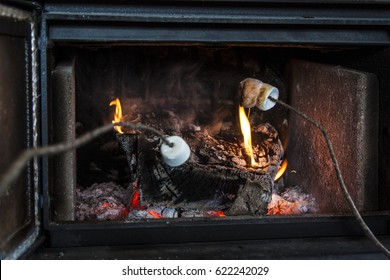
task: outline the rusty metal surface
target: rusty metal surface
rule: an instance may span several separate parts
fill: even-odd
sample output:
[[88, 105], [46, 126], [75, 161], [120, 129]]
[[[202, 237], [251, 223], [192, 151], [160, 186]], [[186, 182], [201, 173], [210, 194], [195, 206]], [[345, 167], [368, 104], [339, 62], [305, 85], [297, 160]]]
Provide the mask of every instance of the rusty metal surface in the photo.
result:
[[[337, 159], [348, 189], [359, 210], [377, 210], [378, 198], [378, 83], [376, 75], [356, 71], [336, 66], [319, 64], [295, 60], [289, 64], [290, 89], [290, 104], [304, 112], [322, 125], [328, 132], [332, 141]], [[338, 213], [349, 212], [349, 209], [340, 189], [325, 141], [320, 131], [316, 128], [296, 115], [291, 113], [289, 126], [291, 130], [287, 152], [289, 167], [286, 175], [288, 184], [300, 186], [315, 196], [318, 202], [322, 213]]]

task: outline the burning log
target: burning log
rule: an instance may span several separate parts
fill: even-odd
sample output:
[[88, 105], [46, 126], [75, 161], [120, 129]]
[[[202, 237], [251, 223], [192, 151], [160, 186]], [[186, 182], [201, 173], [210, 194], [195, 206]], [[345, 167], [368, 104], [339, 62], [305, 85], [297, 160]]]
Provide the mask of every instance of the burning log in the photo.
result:
[[226, 213], [229, 215], [235, 215], [258, 214], [263, 214], [267, 212], [269, 202], [271, 201], [271, 198], [273, 186], [273, 179], [269, 176], [264, 175], [257, 177], [254, 181], [249, 179], [244, 183], [246, 184], [239, 187], [237, 195], [233, 203]]
[[[242, 140], [235, 124], [230, 120], [226, 123], [222, 121], [219, 129], [213, 137], [207, 130], [195, 125], [185, 123], [180, 115], [170, 111], [164, 115], [163, 111], [156, 110], [148, 113], [139, 114], [139, 119], [144, 123], [164, 131], [169, 130], [168, 124], [176, 124], [174, 133], [170, 132], [180, 139], [184, 138], [191, 148], [191, 153], [185, 149], [186, 153], [185, 158], [191, 157], [184, 165], [178, 164], [173, 164], [167, 159], [168, 153], [159, 152], [160, 139], [147, 133], [141, 134], [135, 137], [136, 141], [130, 141], [131, 135], [123, 132], [119, 126], [117, 136], [128, 159], [130, 168], [139, 179], [140, 184], [136, 191], [141, 195], [140, 206], [146, 209], [158, 205], [189, 210], [206, 211], [226, 211], [227, 215], [265, 214], [272, 194], [273, 183], [283, 155], [283, 149], [276, 130], [269, 124], [258, 125], [251, 129], [249, 122], [244, 112], [240, 120], [244, 119], [247, 129], [244, 135], [245, 147], [241, 146]], [[133, 159], [137, 162], [137, 170], [134, 170]], [[122, 120], [121, 113], [113, 121]], [[253, 129], [253, 144], [251, 139]]]
[[117, 140], [120, 144], [120, 145], [126, 156], [127, 163], [130, 170], [131, 177], [131, 181], [133, 182], [137, 180], [137, 159], [136, 154], [137, 156], [136, 150], [138, 138], [138, 135], [134, 133], [135, 134], [129, 134], [117, 133], [116, 136]]
[[139, 173], [144, 199], [143, 203], [147, 205], [157, 202], [163, 202], [174, 207], [192, 208], [205, 211], [218, 209], [225, 210], [227, 215], [263, 214], [267, 213], [267, 206], [271, 198], [274, 178], [281, 161], [283, 150], [276, 131], [271, 125], [267, 124], [256, 127], [255, 132], [257, 141], [262, 144], [255, 144], [253, 148], [257, 165], [253, 167], [246, 160], [246, 155], [238, 139], [224, 140], [228, 137], [215, 138], [209, 135], [204, 131], [188, 132], [184, 137], [193, 151], [188, 162], [183, 166], [172, 168], [166, 165], [155, 147], [158, 144], [140, 135], [138, 145]]

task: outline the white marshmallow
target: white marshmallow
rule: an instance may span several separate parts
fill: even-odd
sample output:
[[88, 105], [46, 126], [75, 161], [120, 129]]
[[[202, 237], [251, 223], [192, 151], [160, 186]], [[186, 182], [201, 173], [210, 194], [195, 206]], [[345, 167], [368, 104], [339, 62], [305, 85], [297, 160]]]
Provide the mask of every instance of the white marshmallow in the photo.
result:
[[183, 138], [182, 138], [178, 136], [170, 136], [166, 139], [171, 143], [173, 143], [173, 147], [171, 147], [164, 142], [161, 146], [160, 150], [163, 159], [166, 164], [172, 167], [176, 167], [181, 165], [183, 164], [189, 159], [190, 155], [190, 149], [188, 145]]
[[266, 111], [274, 107], [276, 103], [267, 98], [270, 96], [275, 99], [278, 99], [279, 95], [279, 90], [275, 87], [271, 85], [264, 83], [263, 83], [260, 89], [260, 93], [257, 100], [256, 107], [263, 111]]

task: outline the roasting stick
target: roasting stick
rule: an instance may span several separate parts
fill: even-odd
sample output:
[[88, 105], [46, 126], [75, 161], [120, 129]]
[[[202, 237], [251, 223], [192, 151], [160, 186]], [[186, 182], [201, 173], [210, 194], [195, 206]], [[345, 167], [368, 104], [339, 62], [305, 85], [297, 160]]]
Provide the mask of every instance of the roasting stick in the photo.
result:
[[241, 105], [248, 109], [255, 107], [262, 111], [266, 111], [269, 110], [278, 104], [294, 112], [306, 120], [320, 130], [326, 141], [334, 168], [336, 173], [337, 179], [340, 185], [343, 194], [354, 216], [364, 232], [375, 245], [390, 259], [390, 252], [376, 237], [367, 225], [355, 205], [348, 191], [343, 178], [334, 152], [333, 145], [327, 132], [322, 126], [304, 113], [282, 101], [278, 100], [279, 94], [279, 90], [275, 87], [271, 85], [254, 78], [247, 78], [240, 82]]
[[[187, 143], [183, 142], [184, 140], [177, 136], [173, 136], [167, 137], [161, 132], [152, 127], [141, 124], [137, 124], [125, 122], [109, 124], [97, 128], [89, 132], [78, 138], [73, 142], [64, 142], [47, 146], [28, 149], [24, 150], [17, 158], [10, 167], [4, 174], [0, 181], [0, 196], [8, 195], [9, 188], [11, 183], [14, 182], [23, 170], [29, 160], [35, 157], [50, 156], [54, 155], [74, 149], [75, 149], [88, 143], [98, 137], [110, 131], [112, 131], [115, 126], [119, 126], [132, 129], [152, 132], [162, 139], [162, 148], [165, 149], [161, 151], [164, 159], [166, 158], [176, 163], [179, 161], [185, 161], [189, 158], [184, 158], [188, 155], [186, 153], [184, 157], [182, 151], [186, 151], [186, 147]], [[176, 148], [179, 148], [179, 154]], [[168, 166], [171, 162], [167, 162]]]
[[300, 116], [309, 122], [313, 125], [320, 130], [326, 141], [334, 168], [336, 173], [337, 178], [344, 196], [347, 201], [350, 208], [353, 214], [365, 233], [372, 242], [390, 259], [390, 252], [376, 237], [367, 225], [363, 219], [353, 200], [348, 191], [341, 173], [337, 159], [334, 152], [333, 145], [328, 134], [324, 128], [319, 124], [311, 118], [302, 112], [286, 103], [270, 96], [268, 96], [268, 99], [292, 111]]

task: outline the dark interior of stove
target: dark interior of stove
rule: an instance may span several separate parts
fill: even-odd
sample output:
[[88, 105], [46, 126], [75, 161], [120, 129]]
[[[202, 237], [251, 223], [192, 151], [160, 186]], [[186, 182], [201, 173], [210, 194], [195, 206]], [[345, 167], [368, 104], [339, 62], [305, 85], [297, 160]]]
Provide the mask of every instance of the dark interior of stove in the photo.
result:
[[[226, 168], [238, 168], [233, 162], [242, 160], [242, 137], [238, 122], [239, 83], [246, 78], [255, 78], [279, 88], [280, 99], [299, 108], [322, 124], [328, 131], [333, 141], [347, 185], [359, 209], [364, 212], [388, 211], [390, 198], [388, 164], [389, 118], [388, 114], [389, 97], [385, 94], [390, 88], [387, 63], [390, 53], [387, 48], [369, 47], [262, 45], [249, 46], [227, 45], [219, 46], [203, 45], [96, 45], [60, 44], [50, 50], [50, 66], [52, 70], [49, 113], [50, 118], [49, 139], [54, 142], [76, 138], [88, 131], [113, 121], [114, 108], [108, 104], [119, 97], [123, 108], [123, 121], [140, 122], [155, 127], [167, 135], [181, 135], [189, 142], [195, 162], [205, 165], [221, 166], [225, 169], [212, 169], [207, 176], [194, 174], [193, 168], [167, 171], [167, 166], [155, 161], [142, 159], [156, 156], [159, 140], [147, 133], [129, 131], [137, 142], [134, 147], [137, 160], [133, 164], [121, 146], [115, 131], [99, 138], [84, 147], [53, 159], [50, 177], [51, 216], [54, 221], [95, 220], [136, 220], [157, 217], [150, 210], [143, 214], [138, 213], [150, 209], [158, 211], [157, 218], [184, 217], [189, 218], [225, 216], [225, 211], [233, 216], [263, 215], [267, 212], [235, 212], [228, 209], [237, 195], [240, 178], [221, 179], [211, 173], [228, 172]], [[269, 215], [280, 214], [329, 215], [349, 212], [337, 182], [325, 143], [319, 131], [283, 107], [277, 105], [269, 111], [250, 110], [250, 125], [259, 130], [269, 124], [276, 132], [276, 142], [280, 141], [282, 151], [277, 155], [272, 151], [267, 155], [274, 165], [268, 172], [276, 172], [283, 160], [287, 160], [288, 166], [281, 179], [275, 181], [272, 191], [290, 202], [284, 209], [299, 201], [301, 211], [268, 208]], [[261, 142], [269, 136], [255, 134], [253, 138], [255, 154], [266, 144]], [[93, 204], [94, 209], [87, 209], [86, 201]], [[244, 162], [240, 170], [248, 170]], [[168, 179], [161, 174], [167, 172]]]

